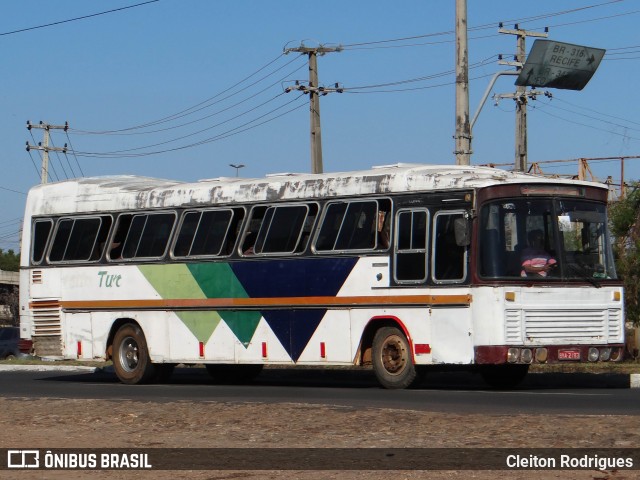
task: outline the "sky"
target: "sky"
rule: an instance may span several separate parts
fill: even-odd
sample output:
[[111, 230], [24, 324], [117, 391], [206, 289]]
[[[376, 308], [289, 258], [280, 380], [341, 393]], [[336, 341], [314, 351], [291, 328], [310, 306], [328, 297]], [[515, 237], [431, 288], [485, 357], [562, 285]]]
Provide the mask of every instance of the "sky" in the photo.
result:
[[[27, 122], [69, 126], [69, 130], [51, 130], [52, 147], [68, 146], [68, 154], [50, 152], [51, 182], [75, 177], [130, 174], [187, 181], [237, 175], [232, 165], [244, 165], [239, 176], [257, 178], [276, 172], [311, 172], [309, 98], [295, 90], [285, 93], [286, 86], [308, 82], [307, 56], [284, 50], [302, 46], [342, 47], [317, 59], [320, 85], [344, 88], [343, 93], [332, 92], [320, 98], [324, 172], [347, 171], [399, 163], [455, 164], [455, 0], [353, 0], [338, 3], [308, 4], [276, 0], [199, 0], [25, 1], [4, 1], [0, 25], [0, 55], [4, 64], [0, 94], [0, 138], [2, 173], [0, 179], [0, 248], [18, 250], [26, 192], [40, 181], [41, 153], [24, 147], [43, 141], [43, 129], [26, 129]], [[470, 111], [473, 117], [494, 73], [514, 68], [498, 64], [498, 55], [509, 61], [516, 51], [516, 36], [498, 33], [498, 24], [540, 32], [549, 26], [549, 39], [608, 50], [592, 80], [582, 91], [547, 89], [551, 96], [540, 95], [528, 105], [528, 157], [549, 174], [577, 174], [577, 161], [543, 163], [548, 161], [640, 155], [640, 100], [635, 90], [640, 71], [640, 0], [602, 0], [537, 2], [468, 0]], [[515, 105], [512, 99], [493, 100], [493, 94], [514, 93], [514, 76], [503, 76], [496, 82], [473, 130], [471, 164], [513, 164], [515, 147]], [[621, 160], [601, 160], [588, 163], [596, 177], [621, 182]], [[624, 161], [624, 181], [640, 180], [640, 158]], [[528, 52], [535, 39], [526, 38]]]

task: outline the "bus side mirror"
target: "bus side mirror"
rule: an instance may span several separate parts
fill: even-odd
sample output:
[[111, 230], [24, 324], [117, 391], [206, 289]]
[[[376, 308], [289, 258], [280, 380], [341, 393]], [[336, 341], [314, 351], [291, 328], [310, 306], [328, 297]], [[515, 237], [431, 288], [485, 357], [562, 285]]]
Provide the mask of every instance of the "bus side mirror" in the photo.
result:
[[471, 235], [470, 220], [467, 218], [456, 218], [454, 221], [454, 228], [455, 238], [457, 246], [466, 247], [471, 243]]

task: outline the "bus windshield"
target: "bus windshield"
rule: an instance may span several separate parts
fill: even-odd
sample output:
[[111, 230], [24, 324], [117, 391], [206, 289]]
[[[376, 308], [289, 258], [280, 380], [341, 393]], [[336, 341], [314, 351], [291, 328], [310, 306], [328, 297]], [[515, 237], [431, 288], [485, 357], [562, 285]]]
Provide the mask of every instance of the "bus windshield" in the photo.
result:
[[596, 284], [600, 280], [617, 279], [607, 226], [606, 206], [600, 203], [554, 198], [525, 198], [493, 201], [484, 205], [480, 213], [479, 273], [481, 277], [494, 279], [519, 277], [526, 281], [559, 280], [581, 280]]

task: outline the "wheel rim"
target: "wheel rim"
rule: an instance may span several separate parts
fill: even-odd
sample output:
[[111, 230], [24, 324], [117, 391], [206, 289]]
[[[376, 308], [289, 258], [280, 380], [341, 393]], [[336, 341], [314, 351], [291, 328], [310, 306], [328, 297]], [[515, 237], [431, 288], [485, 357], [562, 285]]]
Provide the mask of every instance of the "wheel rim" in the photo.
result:
[[398, 375], [403, 371], [407, 364], [407, 352], [402, 338], [397, 335], [391, 335], [385, 339], [381, 353], [383, 367], [390, 375]]
[[129, 336], [122, 340], [119, 352], [119, 362], [123, 369], [128, 372], [133, 372], [137, 368], [139, 361], [139, 347], [137, 341], [133, 337]]

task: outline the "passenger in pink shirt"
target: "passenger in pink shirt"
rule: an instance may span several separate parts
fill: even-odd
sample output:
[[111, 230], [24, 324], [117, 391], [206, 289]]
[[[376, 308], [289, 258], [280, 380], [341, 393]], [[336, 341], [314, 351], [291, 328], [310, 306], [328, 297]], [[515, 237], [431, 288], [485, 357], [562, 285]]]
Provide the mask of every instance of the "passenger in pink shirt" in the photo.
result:
[[556, 261], [543, 247], [543, 232], [540, 230], [533, 230], [528, 234], [529, 246], [522, 251], [522, 266], [521, 277], [546, 277], [551, 269], [557, 265]]

